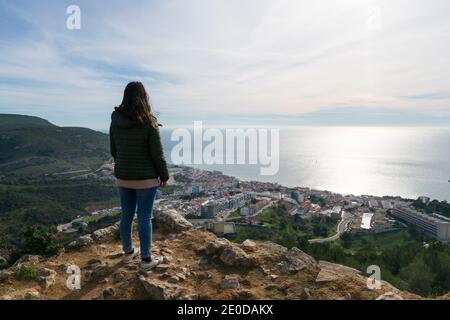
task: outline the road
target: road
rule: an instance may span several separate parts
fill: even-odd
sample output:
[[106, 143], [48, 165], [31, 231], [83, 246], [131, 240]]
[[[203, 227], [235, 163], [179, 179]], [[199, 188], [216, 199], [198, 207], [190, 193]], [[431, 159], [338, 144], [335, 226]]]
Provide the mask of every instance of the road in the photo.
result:
[[342, 218], [337, 227], [337, 233], [332, 236], [326, 238], [322, 238], [312, 239], [308, 240], [309, 243], [321, 243], [325, 242], [334, 241], [340, 238], [341, 234], [346, 230], [348, 225], [351, 221], [349, 216], [345, 216], [345, 211], [342, 215]]

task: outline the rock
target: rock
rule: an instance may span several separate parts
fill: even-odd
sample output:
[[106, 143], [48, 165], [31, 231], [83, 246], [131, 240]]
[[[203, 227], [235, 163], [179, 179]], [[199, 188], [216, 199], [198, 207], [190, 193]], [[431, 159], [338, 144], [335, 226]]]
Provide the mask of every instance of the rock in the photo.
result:
[[171, 276], [167, 281], [170, 283], [176, 283], [180, 282], [180, 278], [177, 276]]
[[14, 273], [13, 271], [9, 270], [2, 270], [4, 271], [0, 271], [0, 283], [7, 281]]
[[179, 286], [171, 284], [155, 279], [148, 279], [141, 276], [139, 280], [143, 286], [148, 296], [148, 298], [158, 300], [165, 300], [174, 299], [182, 294], [182, 290]]
[[6, 266], [7, 262], [7, 259], [1, 256], [0, 257], [0, 268], [4, 266]]
[[174, 240], [176, 237], [174, 234], [170, 233], [166, 235], [165, 239], [170, 240]]
[[396, 294], [393, 292], [387, 292], [379, 296], [376, 300], [403, 300], [403, 299], [400, 295]]
[[37, 271], [37, 280], [41, 286], [45, 289], [47, 289], [55, 284], [56, 278], [56, 273], [54, 270], [46, 268], [42, 268]]
[[162, 255], [172, 255], [173, 253], [173, 251], [165, 247], [160, 250]]
[[211, 273], [206, 271], [202, 272], [199, 272], [197, 275], [198, 280], [202, 280], [211, 279], [212, 277]]
[[202, 269], [207, 268], [210, 263], [209, 259], [206, 257], [204, 256], [200, 258], [198, 262], [199, 267]]
[[118, 252], [114, 252], [107, 255], [107, 258], [112, 259], [116, 259], [122, 257], [124, 255], [122, 251]]
[[278, 276], [274, 274], [270, 274], [272, 275], [269, 275], [269, 278], [273, 281], [277, 279], [278, 277]]
[[105, 289], [102, 292], [103, 298], [106, 299], [107, 299], [116, 295], [116, 293], [114, 289], [115, 288], [109, 287]]
[[254, 295], [252, 291], [248, 290], [241, 290], [240, 292], [239, 290], [238, 296], [239, 294], [239, 298], [244, 299], [251, 299]]
[[160, 224], [163, 228], [172, 233], [173, 232], [177, 233], [183, 231], [192, 229], [193, 225], [180, 215], [177, 211], [173, 209], [162, 208], [158, 208], [153, 211], [153, 219], [156, 224]]
[[117, 233], [119, 229], [119, 223], [116, 223], [106, 228], [95, 230], [92, 234], [92, 239], [95, 241], [102, 241], [113, 240], [116, 236]]
[[308, 255], [299, 249], [294, 247], [289, 250], [285, 256], [283, 261], [278, 264], [282, 273], [287, 274], [294, 274], [303, 269], [309, 266], [316, 266], [317, 264], [314, 258]]
[[127, 270], [132, 271], [137, 271], [139, 269], [137, 265], [130, 263], [126, 264], [124, 266]]
[[220, 259], [226, 266], [239, 267], [251, 267], [256, 265], [256, 260], [252, 257], [248, 255], [245, 251], [236, 246], [232, 246], [225, 248], [221, 255], [220, 254]]
[[116, 273], [113, 276], [113, 283], [123, 282], [122, 281], [126, 278], [126, 273], [122, 271], [120, 271]]
[[278, 285], [277, 287], [275, 284], [269, 284], [265, 286], [264, 289], [268, 291], [275, 290], [273, 289], [278, 289]]
[[40, 292], [35, 289], [30, 289], [26, 291], [23, 296], [23, 299], [28, 300], [40, 300], [41, 298], [41, 296]]
[[13, 264], [12, 269], [19, 269], [24, 265], [36, 265], [40, 263], [42, 259], [43, 258], [37, 255], [25, 255], [23, 256]]
[[254, 241], [247, 239], [242, 244], [244, 250], [248, 252], [251, 252], [256, 251], [257, 247], [257, 245]]
[[68, 265], [64, 264], [60, 264], [57, 266], [57, 270], [63, 273], [66, 273], [68, 268]]
[[[103, 263], [102, 261], [96, 261], [96, 259], [95, 259], [88, 262], [85, 268], [86, 268], [84, 278], [86, 281], [97, 280], [97, 281], [103, 278], [108, 275], [111, 271], [107, 263]], [[90, 264], [88, 263], [91, 262]]]
[[361, 273], [359, 270], [348, 267], [341, 265], [328, 262], [324, 261], [319, 261], [318, 267], [320, 268], [320, 272], [318, 274], [316, 278], [316, 282], [324, 282], [335, 281], [342, 278], [347, 277], [355, 277]]
[[92, 239], [91, 235], [86, 235], [79, 237], [77, 240], [73, 241], [66, 246], [66, 250], [74, 250], [89, 246], [90, 245], [93, 243], [93, 239]]
[[95, 268], [95, 266], [103, 264], [101, 263], [103, 262], [99, 259], [90, 259], [92, 260], [88, 260], [85, 265], [87, 269], [88, 268]]
[[239, 280], [237, 275], [226, 275], [222, 280], [220, 284], [220, 288], [223, 289], [230, 289], [228, 288], [234, 289], [239, 288]]
[[170, 265], [166, 264], [160, 264], [156, 266], [155, 269], [157, 271], [166, 272], [169, 268], [170, 270]]
[[221, 238], [216, 238], [211, 241], [208, 244], [205, 251], [206, 255], [210, 256], [219, 255], [223, 252], [225, 248], [229, 247], [231, 244], [227, 239]]
[[311, 297], [311, 292], [309, 288], [304, 288], [302, 294], [301, 293], [301, 298], [306, 299], [312, 298]]

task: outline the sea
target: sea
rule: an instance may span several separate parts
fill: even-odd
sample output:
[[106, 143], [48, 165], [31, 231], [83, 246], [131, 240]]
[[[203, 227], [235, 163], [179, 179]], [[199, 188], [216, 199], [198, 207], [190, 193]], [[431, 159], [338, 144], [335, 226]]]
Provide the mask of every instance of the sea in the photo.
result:
[[[218, 170], [226, 174], [245, 180], [276, 182], [289, 187], [307, 187], [319, 190], [326, 190], [343, 194], [386, 196], [399, 196], [412, 199], [422, 196], [427, 196], [433, 199], [450, 201], [450, 128], [440, 127], [300, 127], [296, 128], [279, 128], [279, 171], [273, 175], [261, 175], [260, 165], [248, 164], [216, 164], [210, 165], [203, 163], [191, 165], [197, 168], [207, 170]], [[161, 130], [161, 134], [167, 158], [170, 162], [173, 148], [180, 140], [172, 141], [171, 136], [174, 130], [166, 128]], [[204, 147], [210, 142], [203, 142]]]

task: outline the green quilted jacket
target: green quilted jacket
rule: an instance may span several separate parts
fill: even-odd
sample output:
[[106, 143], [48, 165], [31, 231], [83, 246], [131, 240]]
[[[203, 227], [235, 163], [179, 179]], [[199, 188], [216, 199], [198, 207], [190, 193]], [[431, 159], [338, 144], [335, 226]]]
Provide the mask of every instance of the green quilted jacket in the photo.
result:
[[136, 125], [131, 119], [121, 112], [114, 111], [111, 116], [110, 135], [110, 150], [115, 162], [114, 174], [117, 178], [127, 180], [141, 180], [155, 178], [159, 178], [164, 181], [169, 180], [169, 175], [161, 141], [159, 130], [147, 123], [142, 126]]

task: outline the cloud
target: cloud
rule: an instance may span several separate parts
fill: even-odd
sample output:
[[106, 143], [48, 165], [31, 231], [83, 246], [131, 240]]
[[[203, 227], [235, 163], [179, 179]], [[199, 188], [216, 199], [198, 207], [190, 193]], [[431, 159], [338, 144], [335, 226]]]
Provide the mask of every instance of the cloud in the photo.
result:
[[[196, 1], [175, 0], [171, 1], [116, 1], [104, 2], [78, 1], [82, 15], [82, 30], [70, 31], [65, 28], [66, 7], [72, 3], [47, 1], [18, 1], [0, 4], [0, 17], [7, 17], [8, 33], [0, 32], [0, 110], [14, 110], [46, 117], [55, 122], [106, 127], [112, 107], [120, 102], [123, 88], [127, 82], [136, 79], [144, 82], [163, 121], [178, 123], [185, 118], [210, 119], [227, 116], [222, 120], [232, 122], [249, 114], [278, 115], [281, 126], [285, 117], [325, 113], [331, 108], [345, 113], [346, 108], [355, 108], [370, 116], [376, 108], [399, 110], [412, 114], [447, 115], [450, 111], [448, 101], [450, 65], [450, 23], [448, 16], [450, 5], [447, 1], [370, 1], [352, 0], [334, 1], [260, 0], [238, 1], [202, 0]], [[379, 28], [372, 29], [368, 23], [374, 19], [379, 21]], [[379, 9], [379, 18], [371, 10], [374, 6]]]

